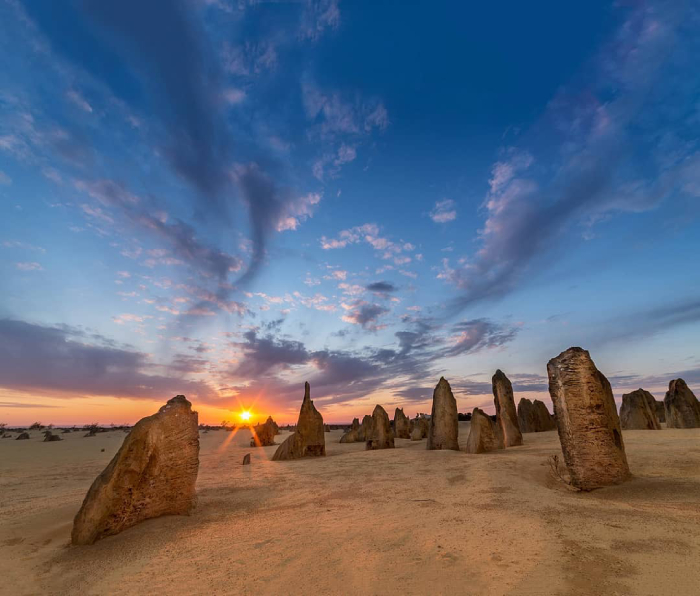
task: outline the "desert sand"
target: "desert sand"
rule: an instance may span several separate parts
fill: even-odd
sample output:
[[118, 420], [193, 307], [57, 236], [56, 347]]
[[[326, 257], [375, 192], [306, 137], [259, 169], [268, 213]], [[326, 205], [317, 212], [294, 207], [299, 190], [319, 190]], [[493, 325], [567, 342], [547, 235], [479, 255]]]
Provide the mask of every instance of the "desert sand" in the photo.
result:
[[[494, 594], [592, 594], [697, 595], [700, 584], [700, 429], [665, 429], [661, 431], [623, 431], [632, 481], [588, 493], [573, 492], [550, 476], [547, 457], [561, 452], [556, 431], [524, 435], [524, 445], [478, 456], [450, 450], [426, 451], [426, 441], [395, 440], [396, 449], [365, 451], [364, 443], [338, 444], [343, 431], [325, 433], [327, 457], [285, 462], [269, 461], [277, 447], [249, 448], [249, 431], [202, 433], [197, 508], [191, 516], [171, 516], [150, 520], [90, 546], [69, 547], [72, 522], [91, 483], [115, 454], [126, 435], [118, 430], [83, 439], [83, 433], [65, 434], [62, 442], [43, 443], [37, 431], [29, 441], [0, 440], [0, 594]], [[459, 423], [459, 447], [465, 448], [470, 423]], [[251, 466], [240, 465], [245, 453], [252, 453]], [[289, 435], [285, 431], [275, 439], [280, 443]]]

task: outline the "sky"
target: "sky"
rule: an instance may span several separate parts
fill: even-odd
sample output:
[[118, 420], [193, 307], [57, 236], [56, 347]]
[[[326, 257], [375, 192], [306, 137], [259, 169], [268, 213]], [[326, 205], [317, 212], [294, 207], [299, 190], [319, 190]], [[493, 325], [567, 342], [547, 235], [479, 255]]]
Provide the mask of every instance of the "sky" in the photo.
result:
[[571, 346], [585, 347], [612, 384], [616, 396], [641, 386], [661, 399], [670, 379], [681, 377], [699, 394], [700, 362], [700, 5], [691, 0], [466, 3], [317, 0], [159, 0], [107, 3], [96, 0], [0, 0], [0, 421], [15, 424], [134, 423], [176, 394], [186, 394], [207, 424], [234, 419], [243, 408], [284, 423], [296, 421], [305, 380], [326, 422], [348, 422], [382, 404], [388, 411], [429, 412], [433, 387], [445, 375], [464, 413], [479, 405], [492, 413], [491, 376], [500, 367], [512, 380], [516, 395], [548, 402], [546, 362]]

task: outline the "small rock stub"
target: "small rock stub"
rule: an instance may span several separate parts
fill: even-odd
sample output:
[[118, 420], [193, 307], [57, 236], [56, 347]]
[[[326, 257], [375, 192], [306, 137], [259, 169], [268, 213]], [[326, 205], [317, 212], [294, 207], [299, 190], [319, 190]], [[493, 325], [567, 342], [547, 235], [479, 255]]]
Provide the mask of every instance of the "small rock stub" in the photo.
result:
[[195, 485], [199, 466], [199, 437], [197, 412], [192, 411], [190, 402], [181, 394], [170, 400], [155, 414], [139, 421], [125, 438], [120, 449], [102, 473], [93, 482], [74, 521], [71, 540], [74, 545], [91, 544], [103, 537], [116, 534], [144, 520], [165, 515], [188, 514], [196, 505]]
[[626, 457], [619, 419], [610, 384], [604, 375], [597, 370], [588, 352], [579, 347], [569, 349], [549, 361], [547, 367], [549, 379], [549, 390], [554, 406], [561, 446], [573, 486], [581, 490], [590, 490], [623, 482], [631, 477]]
[[466, 453], [476, 454], [488, 452], [505, 448], [503, 435], [499, 427], [497, 422], [495, 422], [479, 408], [475, 408], [472, 413], [470, 425], [470, 432], [467, 443]]
[[671, 381], [669, 384], [669, 389], [664, 399], [664, 405], [666, 422], [667, 428], [700, 428], [700, 403], [683, 379], [679, 378]]
[[659, 430], [661, 427], [656, 415], [655, 399], [650, 393], [640, 388], [628, 394], [623, 394], [620, 412], [620, 422], [622, 430]]
[[410, 439], [411, 435], [410, 430], [410, 422], [408, 418], [404, 413], [403, 409], [397, 408], [395, 409], [394, 420], [394, 426], [395, 434], [396, 438], [406, 439]]
[[411, 431], [411, 441], [418, 441], [427, 438], [429, 430], [430, 422], [425, 417], [420, 416], [415, 419], [411, 421], [413, 427]]
[[381, 405], [377, 405], [373, 412], [373, 424], [372, 435], [366, 442], [366, 450], [372, 450], [395, 448], [394, 436], [388, 415]]
[[545, 404], [539, 400], [532, 401], [526, 398], [521, 398], [518, 404], [517, 411], [519, 426], [522, 433], [543, 432], [554, 430], [557, 428], [554, 418], [550, 413]]
[[298, 459], [309, 456], [325, 456], [325, 441], [323, 417], [314, 406], [310, 396], [310, 386], [306, 381], [304, 396], [295, 432], [280, 445], [273, 456], [271, 461], [281, 461]]
[[277, 425], [270, 415], [264, 424], [257, 425], [251, 429], [252, 435], [253, 435], [250, 442], [250, 447], [262, 447], [275, 445], [274, 439], [275, 435], [279, 433]]
[[345, 433], [344, 433], [339, 442], [342, 443], [354, 443], [359, 441], [359, 432], [360, 426], [358, 418], [354, 418], [350, 429]]
[[523, 439], [519, 424], [518, 419], [511, 382], [501, 370], [497, 370], [492, 379], [492, 389], [494, 397], [494, 403], [496, 410], [497, 423], [500, 427], [503, 437], [505, 447], [519, 446], [523, 444]]
[[453, 450], [459, 450], [458, 441], [458, 415], [456, 401], [452, 393], [451, 388], [447, 380], [441, 377], [434, 391], [431, 415], [428, 434], [427, 449], [432, 450], [448, 449]]

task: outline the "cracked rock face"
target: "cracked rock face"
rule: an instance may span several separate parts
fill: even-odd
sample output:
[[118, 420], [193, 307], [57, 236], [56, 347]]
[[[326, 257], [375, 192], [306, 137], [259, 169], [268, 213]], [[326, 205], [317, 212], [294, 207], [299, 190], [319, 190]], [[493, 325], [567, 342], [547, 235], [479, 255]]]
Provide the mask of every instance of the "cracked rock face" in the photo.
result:
[[619, 420], [610, 384], [604, 375], [597, 370], [588, 352], [578, 347], [569, 349], [548, 362], [549, 390], [553, 401], [562, 450], [573, 486], [582, 490], [589, 490], [622, 482], [630, 478]]
[[324, 425], [322, 416], [316, 409], [310, 397], [310, 387], [308, 381], [305, 385], [305, 392], [295, 432], [282, 443], [272, 457], [273, 461], [291, 460], [314, 456], [325, 456], [325, 444]]
[[427, 450], [439, 450], [444, 449], [459, 450], [458, 441], [458, 415], [456, 401], [452, 393], [449, 383], [442, 376], [434, 391], [427, 445]]
[[198, 471], [199, 437], [197, 412], [192, 411], [190, 402], [180, 394], [171, 399], [156, 414], [140, 420], [125, 438], [121, 447], [107, 467], [93, 482], [74, 521], [71, 543], [78, 545], [91, 544], [103, 537], [116, 534], [144, 520], [165, 515], [188, 514], [196, 505], [195, 485]]
[[404, 413], [403, 409], [396, 408], [394, 418], [394, 426], [395, 434], [396, 438], [406, 439], [410, 439], [411, 435], [410, 430], [410, 422], [408, 418]]
[[505, 447], [519, 446], [523, 444], [522, 434], [519, 425], [518, 419], [511, 382], [502, 371], [497, 370], [492, 379], [492, 387], [494, 398], [494, 403], [496, 410], [497, 421], [502, 433]]
[[671, 381], [669, 385], [669, 389], [664, 399], [664, 405], [666, 422], [667, 428], [696, 428], [700, 427], [700, 404], [697, 398], [688, 387], [684, 380], [679, 378]]
[[372, 450], [394, 448], [394, 436], [388, 415], [381, 405], [377, 405], [373, 412], [373, 427], [371, 436], [366, 442], [366, 450]]
[[640, 389], [622, 396], [622, 402], [620, 412], [620, 422], [622, 430], [660, 430], [661, 427], [656, 415], [656, 401], [650, 393], [640, 388]]
[[488, 452], [505, 448], [503, 436], [498, 424], [494, 421], [479, 408], [474, 408], [470, 424], [470, 432], [467, 443], [466, 452], [475, 454]]

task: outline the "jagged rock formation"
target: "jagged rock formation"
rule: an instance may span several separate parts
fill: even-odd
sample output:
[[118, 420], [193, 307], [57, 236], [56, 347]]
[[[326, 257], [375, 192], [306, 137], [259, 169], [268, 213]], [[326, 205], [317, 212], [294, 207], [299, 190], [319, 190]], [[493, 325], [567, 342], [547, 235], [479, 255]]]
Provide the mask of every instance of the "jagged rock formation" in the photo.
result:
[[366, 450], [372, 450], [394, 448], [394, 436], [388, 415], [381, 405], [377, 405], [373, 412], [373, 417], [372, 433], [370, 437], [366, 442]]
[[44, 438], [43, 442], [63, 441], [62, 440], [62, 439], [59, 435], [55, 434], [54, 434], [49, 430], [48, 430], [44, 432]]
[[430, 422], [429, 420], [421, 416], [411, 421], [412, 428], [411, 429], [411, 441], [418, 441], [427, 438], [429, 430]]
[[310, 386], [306, 381], [304, 396], [295, 432], [282, 443], [272, 457], [273, 461], [293, 460], [309, 456], [325, 456], [325, 442], [323, 416], [316, 410], [310, 397]]
[[274, 438], [278, 431], [276, 433], [276, 427], [278, 427], [270, 415], [265, 423], [260, 425], [257, 425], [251, 429], [252, 435], [253, 435], [250, 442], [250, 446], [253, 447], [259, 446], [260, 447], [275, 445]]
[[246, 453], [243, 459], [242, 464], [243, 465], [250, 465], [251, 461], [251, 455], [249, 452], [247, 455]]
[[582, 490], [589, 490], [622, 482], [631, 477], [626, 457], [619, 420], [610, 384], [604, 375], [597, 370], [588, 352], [574, 346], [548, 362], [549, 390], [554, 406], [561, 446], [573, 486]]
[[394, 421], [394, 429], [396, 438], [406, 439], [410, 439], [411, 435], [410, 430], [410, 423], [408, 417], [404, 413], [403, 408], [399, 409], [398, 406], [395, 410]]
[[496, 410], [497, 423], [500, 427], [504, 442], [505, 447], [519, 446], [523, 444], [522, 434], [519, 426], [518, 419], [511, 382], [501, 370], [497, 370], [492, 379], [492, 389], [494, 397], [494, 403]]
[[505, 448], [503, 435], [498, 423], [493, 421], [491, 417], [487, 415], [479, 408], [475, 408], [472, 413], [470, 425], [470, 433], [467, 442], [466, 452], [474, 454], [483, 453]]
[[30, 439], [30, 437], [29, 433], [25, 432], [22, 432], [17, 436], [15, 440], [26, 440]]
[[114, 458], [92, 484], [74, 521], [71, 543], [78, 545], [91, 544], [100, 538], [118, 533], [144, 520], [165, 515], [189, 513], [196, 504], [195, 486], [199, 463], [198, 413], [192, 411], [190, 402], [181, 394], [167, 402], [156, 414], [142, 419], [134, 426]]
[[517, 412], [519, 427], [522, 433], [541, 432], [556, 430], [556, 422], [544, 403], [539, 400], [532, 401], [526, 398], [521, 398], [517, 408]]
[[358, 431], [358, 441], [365, 441], [370, 439], [372, 435], [373, 425], [373, 418], [369, 415], [365, 415]]
[[671, 381], [669, 384], [669, 389], [665, 396], [664, 401], [665, 415], [667, 428], [696, 428], [700, 427], [700, 403], [694, 394], [688, 387], [684, 380], [679, 378]]
[[360, 426], [358, 418], [354, 418], [351, 427], [340, 439], [340, 443], [352, 443], [360, 441], [359, 434]]
[[620, 412], [620, 425], [623, 430], [658, 430], [662, 428], [656, 417], [656, 401], [650, 393], [641, 388], [628, 394], [623, 394]]
[[432, 450], [448, 449], [459, 450], [458, 441], [458, 429], [457, 406], [449, 384], [442, 376], [434, 391], [432, 409], [428, 434], [427, 449]]

